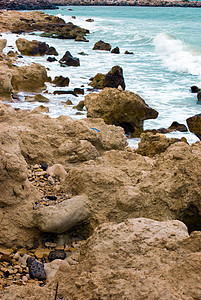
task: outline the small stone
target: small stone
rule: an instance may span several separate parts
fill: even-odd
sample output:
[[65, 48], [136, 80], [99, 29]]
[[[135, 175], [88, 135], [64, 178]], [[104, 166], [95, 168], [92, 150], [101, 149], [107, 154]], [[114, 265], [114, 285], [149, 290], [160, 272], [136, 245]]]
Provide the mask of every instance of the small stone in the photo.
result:
[[52, 201], [57, 200], [57, 197], [55, 196], [47, 196], [47, 199], [52, 200]]
[[46, 273], [44, 269], [44, 265], [43, 264], [39, 262], [35, 259], [31, 257], [28, 257], [27, 261], [27, 265], [29, 269], [29, 273], [31, 278], [33, 279], [35, 278], [39, 280], [46, 280]]
[[48, 164], [47, 163], [43, 163], [41, 166], [41, 169], [44, 171], [46, 171], [48, 167]]
[[27, 276], [23, 276], [22, 279], [24, 282], [27, 282], [28, 280]]
[[49, 175], [48, 179], [49, 183], [53, 185], [54, 184], [54, 180], [51, 175], [50, 177]]
[[6, 249], [0, 248], [0, 252], [1, 254], [10, 255], [13, 253], [13, 249]]
[[12, 260], [10, 256], [6, 254], [3, 254], [0, 259], [1, 262], [11, 262], [11, 260]]
[[18, 253], [22, 256], [25, 254], [27, 254], [27, 250], [24, 248], [22, 248], [18, 250]]
[[36, 257], [36, 258], [41, 259], [45, 257], [43, 256], [48, 256], [50, 252], [50, 250], [46, 249], [37, 249], [34, 254]]
[[45, 245], [45, 247], [55, 248], [57, 245], [56, 243], [46, 242]]
[[50, 252], [48, 257], [49, 261], [54, 261], [52, 260], [59, 259], [64, 260], [66, 257], [66, 252], [63, 251], [65, 250], [54, 250], [56, 251], [52, 251]]

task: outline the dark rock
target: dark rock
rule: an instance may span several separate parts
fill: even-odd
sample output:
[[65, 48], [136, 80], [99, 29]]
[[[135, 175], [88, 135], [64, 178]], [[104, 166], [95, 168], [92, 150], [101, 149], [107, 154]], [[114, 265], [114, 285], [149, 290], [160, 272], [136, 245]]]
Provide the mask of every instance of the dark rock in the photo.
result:
[[128, 54], [133, 55], [135, 53], [131, 52], [130, 52], [126, 50], [124, 54]]
[[44, 280], [46, 280], [46, 273], [44, 269], [44, 265], [32, 257], [28, 257], [27, 261], [27, 265], [29, 269], [29, 273], [31, 278], [33, 279], [36, 278], [41, 281]]
[[77, 106], [75, 106], [72, 108], [79, 110], [77, 111], [82, 111], [84, 107], [85, 106], [84, 101], [80, 101]]
[[96, 42], [92, 50], [99, 50], [110, 51], [111, 49], [111, 45], [109, 43], [105, 43], [105, 42], [101, 40], [97, 42]]
[[56, 196], [47, 196], [47, 199], [54, 201], [58, 199], [57, 198]]
[[62, 75], [60, 76], [56, 76], [52, 82], [54, 84], [57, 86], [62, 87], [68, 86], [70, 81], [71, 80], [67, 77], [63, 77]]
[[47, 163], [43, 163], [42, 165], [41, 163], [41, 168], [44, 172], [45, 171], [48, 169], [48, 164]]
[[75, 19], [76, 19], [76, 16], [73, 16], [70, 18]]
[[115, 48], [111, 50], [111, 53], [119, 54], [120, 52], [119, 47], [115, 47]]
[[93, 21], [95, 20], [90, 18], [85, 21], [87, 22], [95, 22]]
[[74, 92], [75, 94], [79, 94], [84, 95], [84, 89], [80, 88], [74, 88]]
[[187, 127], [183, 124], [181, 124], [176, 121], [174, 121], [169, 128], [168, 127], [169, 132], [174, 131], [186, 132], [188, 131]]
[[63, 102], [67, 105], [73, 105], [72, 101], [69, 99], [65, 102]]
[[62, 57], [63, 58], [59, 60], [60, 63], [68, 66], [80, 66], [80, 63], [79, 58], [76, 58], [71, 55], [69, 51], [66, 51], [65, 55]]
[[59, 259], [64, 260], [66, 257], [66, 252], [63, 250], [54, 250], [56, 251], [51, 251], [49, 254], [48, 258], [50, 262], [56, 259]]
[[191, 86], [191, 93], [198, 93], [200, 90], [201, 89], [196, 86]]
[[51, 46], [52, 47], [48, 47], [50, 48], [45, 52], [45, 54], [50, 55], [58, 56], [58, 53], [55, 48]]
[[80, 55], [87, 56], [89, 55], [84, 52], [80, 52], [78, 54]]
[[197, 100], [200, 101], [201, 101], [201, 92], [198, 92], [197, 95]]
[[2, 262], [6, 262], [10, 263], [12, 260], [12, 258], [10, 256], [6, 254], [2, 254], [0, 258], [1, 263]]
[[102, 89], [106, 87], [118, 88], [120, 85], [124, 91], [125, 89], [125, 84], [123, 74], [123, 69], [119, 66], [114, 66], [106, 75], [99, 73], [93, 78], [91, 78], [92, 82], [90, 84], [93, 88], [98, 89]]
[[201, 141], [201, 114], [198, 114], [194, 116], [187, 119], [186, 121], [190, 132], [194, 133]]
[[19, 38], [16, 40], [16, 44], [19, 52], [23, 55], [27, 55], [31, 56], [31, 55], [35, 56], [40, 55], [45, 55], [49, 48], [49, 45], [44, 42], [36, 41], [38, 40], [29, 41], [23, 38]]
[[59, 94], [57, 95], [64, 94], [70, 94], [76, 97], [79, 97], [73, 92], [75, 91], [54, 91], [53, 93], [54, 95]]
[[54, 62], [58, 60], [54, 57], [49, 57], [48, 56], [47, 61], [52, 62]]

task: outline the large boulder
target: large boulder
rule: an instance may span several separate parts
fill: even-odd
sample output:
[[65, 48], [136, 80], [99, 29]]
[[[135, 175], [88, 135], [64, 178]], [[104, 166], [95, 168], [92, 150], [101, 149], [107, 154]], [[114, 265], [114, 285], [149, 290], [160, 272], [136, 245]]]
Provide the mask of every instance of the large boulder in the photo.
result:
[[6, 47], [7, 41], [6, 39], [0, 39], [0, 55], [5, 47]]
[[194, 116], [189, 118], [186, 120], [188, 127], [190, 131], [190, 132], [194, 133], [201, 141], [201, 114], [198, 114]]
[[[200, 293], [199, 289], [201, 272], [201, 262], [200, 247], [201, 235], [199, 232], [195, 232], [189, 236], [186, 227], [182, 222], [176, 221], [170, 221], [158, 222], [150, 219], [140, 218], [128, 220], [119, 224], [110, 223], [106, 223], [98, 227], [90, 238], [83, 244], [79, 255], [73, 260], [70, 258], [66, 260], [70, 263], [55, 261], [51, 277], [51, 281], [46, 285], [41, 287], [35, 283], [30, 283], [24, 286], [20, 286], [8, 287], [2, 296], [2, 300], [26, 299], [27, 295], [34, 295], [34, 299], [52, 299], [55, 295], [55, 287], [58, 287], [58, 294], [60, 298], [76, 299], [129, 299], [182, 299], [186, 300], [191, 299], [200, 299]], [[55, 269], [58, 270], [56, 274]]]
[[72, 66], [80, 66], [80, 62], [79, 58], [73, 57], [69, 51], [66, 51], [65, 55], [58, 61], [63, 65]]
[[87, 110], [87, 117], [99, 118], [103, 118], [106, 124], [111, 124], [125, 128], [126, 133], [129, 133], [136, 137], [140, 135], [143, 130], [143, 121], [147, 119], [155, 119], [158, 115], [157, 111], [149, 107], [142, 98], [138, 95], [131, 92], [125, 91], [121, 91], [117, 89], [110, 88], [106, 88], [98, 94], [95, 93], [91, 93], [85, 97], [85, 106]]
[[12, 74], [11, 69], [9, 69], [7, 65], [1, 62], [0, 63], [0, 100], [11, 100], [11, 93], [13, 89], [11, 84]]
[[97, 42], [94, 44], [94, 46], [92, 50], [99, 50], [110, 51], [111, 49], [111, 45], [109, 43], [105, 43], [105, 42], [101, 40]]
[[123, 69], [119, 66], [114, 66], [106, 75], [99, 73], [94, 77], [93, 76], [92, 81], [90, 84], [93, 88], [98, 89], [102, 89], [106, 87], [117, 88], [120, 86], [124, 91], [125, 89], [125, 84], [123, 74]]
[[16, 45], [18, 49], [18, 50], [22, 55], [37, 56], [41, 56], [46, 54], [51, 55], [58, 55], [58, 54], [55, 49], [56, 48], [50, 47], [49, 46], [49, 45], [44, 42], [42, 42], [35, 40], [30, 41], [23, 38], [18, 38], [16, 41]]
[[47, 72], [44, 66], [34, 63], [29, 66], [25, 66], [17, 67], [14, 68], [12, 74], [13, 74], [11, 84], [12, 82], [12, 86], [15, 91], [34, 92], [40, 92], [44, 89], [46, 88], [45, 83], [46, 82], [48, 81]]
[[62, 87], [68, 86], [70, 81], [71, 80], [67, 77], [63, 77], [61, 74], [60, 76], [56, 76], [52, 82], [54, 84], [57, 86]]

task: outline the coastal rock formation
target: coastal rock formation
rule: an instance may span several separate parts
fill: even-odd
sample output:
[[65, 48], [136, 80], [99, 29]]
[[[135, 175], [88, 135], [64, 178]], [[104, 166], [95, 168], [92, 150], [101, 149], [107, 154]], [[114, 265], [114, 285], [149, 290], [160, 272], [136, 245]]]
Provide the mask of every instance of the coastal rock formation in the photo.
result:
[[55, 9], [58, 7], [54, 4], [53, 4], [51, 0], [50, 1], [46, 0], [39, 0], [41, 1], [35, 0], [29, 0], [31, 1], [23, 0], [11, 0], [13, 1], [5, 0], [1, 0], [0, 3], [0, 9], [17, 10], [30, 10], [39, 9], [37, 10], [46, 9]]
[[112, 297], [112, 299], [133, 299], [134, 294], [136, 299], [145, 299], [145, 297], [163, 299], [179, 299], [200, 298], [200, 292], [198, 288], [200, 283], [201, 269], [200, 245], [201, 235], [199, 232], [194, 232], [189, 236], [186, 228], [184, 224], [178, 221], [168, 221], [160, 222], [144, 218], [137, 218], [128, 220], [119, 224], [107, 223], [103, 224], [97, 228], [92, 236], [84, 243], [74, 265], [67, 259], [69, 263], [60, 261], [54, 261], [53, 277], [47, 285], [43, 287], [39, 287], [34, 283], [27, 284], [26, 286], [18, 286], [7, 288], [6, 293], [2, 296], [2, 300], [26, 299], [27, 295], [33, 295], [34, 299], [54, 299], [57, 283], [59, 283], [58, 288], [57, 295], [60, 299], [64, 298], [75, 299], [101, 299], [106, 300]]
[[120, 52], [119, 47], [115, 47], [115, 48], [111, 50], [111, 53], [119, 54]]
[[11, 100], [11, 93], [13, 89], [12, 86], [11, 82], [12, 76], [10, 69], [7, 65], [2, 62], [0, 62], [0, 94], [1, 100]]
[[143, 121], [147, 119], [153, 119], [157, 118], [158, 114], [155, 110], [149, 107], [141, 97], [136, 94], [132, 92], [125, 91], [121, 91], [117, 89], [106, 88], [98, 94], [94, 93], [89, 94], [85, 98], [85, 106], [87, 110], [87, 117], [98, 118], [103, 118], [106, 124], [111, 124], [123, 127], [127, 133], [129, 133], [136, 137], [140, 135], [143, 130]]
[[41, 31], [43, 32], [41, 36], [63, 39], [75, 39], [79, 35], [85, 35], [89, 33], [89, 30], [77, 26], [70, 22], [66, 23], [63, 19], [56, 16], [52, 16], [44, 13], [44, 12], [37, 11], [29, 12], [3, 11], [1, 14], [1, 18], [0, 27], [2, 32], [10, 31], [14, 33]]
[[198, 114], [194, 116], [189, 118], [186, 120], [188, 127], [190, 131], [190, 132], [194, 133], [201, 141], [201, 114]]
[[123, 69], [119, 66], [115, 66], [105, 75], [99, 73], [94, 77], [89, 80], [93, 81], [89, 84], [94, 88], [97, 89], [102, 89], [106, 87], [117, 88], [120, 86], [121, 86], [124, 91], [125, 89], [125, 84], [123, 74]]
[[63, 77], [62, 75], [60, 76], [56, 76], [52, 82], [54, 84], [57, 86], [62, 87], [69, 86], [70, 80], [68, 77]]
[[66, 51], [65, 55], [58, 61], [63, 65], [70, 66], [76, 66], [74, 67], [80, 66], [80, 62], [79, 58], [73, 57], [69, 51]]
[[5, 47], [6, 47], [7, 41], [6, 39], [0, 39], [0, 55]]
[[99, 50], [110, 51], [111, 49], [111, 45], [109, 43], [105, 43], [105, 42], [101, 40], [97, 42], [94, 44], [94, 46], [92, 50]]
[[16, 41], [16, 45], [19, 52], [23, 55], [45, 55], [45, 54], [49, 47], [49, 45], [48, 45], [44, 42], [36, 41], [38, 40], [29, 41], [23, 38], [18, 38]]
[[15, 67], [12, 72], [12, 77], [11, 82], [12, 86], [15, 91], [40, 92], [44, 89], [46, 88], [45, 83], [46, 82], [48, 81], [47, 72], [44, 66], [34, 63], [29, 66]]

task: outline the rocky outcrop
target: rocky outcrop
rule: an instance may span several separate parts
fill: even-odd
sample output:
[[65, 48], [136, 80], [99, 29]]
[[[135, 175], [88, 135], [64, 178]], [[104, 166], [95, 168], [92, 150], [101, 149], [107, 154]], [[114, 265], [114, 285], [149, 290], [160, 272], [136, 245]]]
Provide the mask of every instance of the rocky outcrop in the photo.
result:
[[54, 84], [57, 86], [62, 87], [68, 86], [70, 82], [70, 79], [67, 77], [60, 76], [56, 76], [52, 82]]
[[5, 47], [6, 47], [7, 41], [6, 39], [0, 39], [0, 55]]
[[27, 66], [17, 67], [13, 69], [11, 83], [14, 90], [14, 91], [35, 92], [40, 92], [44, 89], [46, 88], [45, 84], [48, 80], [47, 73], [46, 69], [42, 65], [34, 63], [33, 65]]
[[11, 100], [11, 93], [13, 90], [12, 83], [11, 85], [12, 74], [9, 67], [5, 64], [2, 62], [0, 62], [0, 94], [1, 100]]
[[89, 80], [93, 81], [89, 84], [94, 88], [97, 89], [102, 89], [106, 87], [118, 88], [120, 86], [124, 91], [125, 89], [125, 84], [123, 74], [123, 69], [119, 66], [115, 66], [105, 75], [99, 73], [94, 77]]
[[190, 131], [190, 132], [194, 133], [201, 141], [201, 114], [198, 114], [194, 116], [189, 118], [186, 120], [188, 127]]
[[158, 114], [155, 110], [149, 107], [142, 98], [133, 92], [121, 91], [117, 89], [106, 88], [98, 94], [94, 93], [89, 94], [85, 98], [85, 106], [87, 110], [87, 117], [103, 118], [106, 124], [111, 124], [125, 128], [126, 132], [138, 137], [143, 130], [143, 121], [147, 119], [157, 118]]
[[118, 54], [120, 53], [119, 47], [116, 47], [112, 49], [111, 52], [111, 53]]
[[54, 47], [50, 47], [47, 43], [34, 40], [30, 41], [23, 38], [18, 38], [16, 41], [16, 45], [18, 49], [18, 50], [22, 55], [37, 56], [42, 56], [46, 54], [49, 55], [58, 55]]
[[128, 220], [119, 224], [106, 223], [97, 228], [92, 236], [85, 242], [81, 248], [81, 254], [77, 257], [72, 266], [72, 259], [67, 259], [68, 263], [60, 260], [52, 262], [52, 269], [49, 267], [48, 275], [52, 271], [53, 275], [51, 281], [42, 288], [33, 283], [25, 286], [18, 286], [7, 288], [6, 293], [2, 296], [2, 300], [26, 299], [27, 295], [31, 294], [36, 299], [50, 299], [54, 297], [56, 285], [58, 289], [57, 294], [61, 298], [66, 297], [70, 299], [101, 299], [106, 300], [112, 297], [112, 299], [125, 299], [132, 300], [134, 294], [136, 299], [144, 299], [145, 297], [163, 299], [184, 299], [195, 298], [199, 299], [200, 295], [198, 287], [200, 282], [201, 270], [200, 244], [201, 236], [199, 232], [192, 233], [190, 237], [184, 224], [178, 221], [170, 221], [158, 222], [153, 220], [142, 218]]
[[70, 22], [66, 23], [63, 19], [56, 16], [52, 16], [44, 13], [44, 12], [37, 11], [29, 12], [3, 11], [1, 15], [0, 25], [1, 31], [10, 31], [14, 33], [41, 31], [44, 32], [40, 35], [42, 36], [63, 39], [74, 39], [80, 35], [84, 36], [89, 33], [89, 30], [77, 26]]
[[105, 43], [105, 42], [101, 40], [97, 42], [94, 44], [94, 46], [92, 50], [99, 50], [110, 51], [111, 49], [111, 45], [109, 43]]
[[38, 0], [32, 0], [27, 2], [26, 0], [14, 0], [10, 1], [6, 0], [1, 0], [0, 3], [0, 9], [17, 10], [34, 10], [39, 9], [37, 10], [48, 9], [54, 9], [58, 8], [54, 3], [53, 5], [52, 1], [44, 0], [36, 1]]
[[60, 64], [68, 66], [76, 66], [74, 67], [80, 66], [80, 62], [79, 58], [73, 57], [69, 51], [66, 51], [65, 55], [59, 60]]

